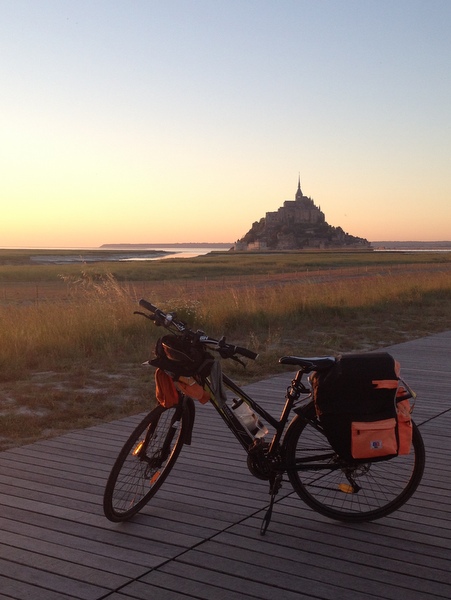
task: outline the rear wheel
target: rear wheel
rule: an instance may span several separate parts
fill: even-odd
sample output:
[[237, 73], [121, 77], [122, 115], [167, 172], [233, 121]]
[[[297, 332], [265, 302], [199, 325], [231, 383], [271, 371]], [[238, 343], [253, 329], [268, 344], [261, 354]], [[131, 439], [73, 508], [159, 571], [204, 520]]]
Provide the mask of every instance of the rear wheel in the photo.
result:
[[123, 521], [128, 519], [144, 507], [155, 494], [173, 467], [182, 447], [191, 424], [191, 417], [183, 407], [183, 403], [170, 408], [158, 406], [147, 415], [135, 429], [123, 447], [114, 464], [106, 485], [103, 504], [105, 516], [112, 521]]
[[418, 428], [413, 423], [413, 439], [410, 454], [398, 456], [387, 461], [360, 463], [350, 463], [342, 461], [334, 452], [324, 434], [312, 425], [317, 423], [313, 403], [306, 407], [304, 415], [313, 423], [307, 422], [299, 415], [287, 432], [285, 446], [289, 478], [295, 491], [306, 504], [319, 513], [333, 519], [349, 522], [360, 522], [374, 520], [385, 516], [398, 509], [410, 498], [417, 488], [422, 478], [425, 462], [425, 454], [424, 445]]

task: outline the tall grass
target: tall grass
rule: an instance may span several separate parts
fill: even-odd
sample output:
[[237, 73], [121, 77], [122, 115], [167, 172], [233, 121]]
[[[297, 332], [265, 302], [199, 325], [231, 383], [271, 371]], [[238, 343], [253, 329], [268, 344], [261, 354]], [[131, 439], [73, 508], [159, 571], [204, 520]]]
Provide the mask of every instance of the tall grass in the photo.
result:
[[224, 330], [240, 336], [253, 329], [260, 330], [275, 326], [287, 332], [297, 325], [307, 323], [320, 323], [333, 317], [361, 313], [369, 316], [380, 311], [387, 313], [397, 308], [415, 306], [421, 311], [422, 306], [435, 300], [448, 300], [451, 292], [451, 279], [448, 273], [408, 274], [397, 273], [384, 276], [371, 276], [354, 279], [339, 278], [325, 282], [284, 283], [268, 286], [245, 285], [238, 288], [213, 288], [189, 303], [186, 298], [169, 301], [165, 299], [166, 306], [171, 304], [182, 312], [189, 312], [191, 319], [195, 319], [197, 324], [217, 331]]
[[[162, 330], [151, 323], [133, 314], [143, 290], [141, 285], [122, 284], [110, 274], [99, 275], [86, 272], [65, 280], [65, 299], [13, 302], [0, 303], [0, 448], [30, 441], [47, 435], [148, 409], [151, 394], [152, 372], [143, 377], [138, 365], [149, 357], [151, 349]], [[357, 273], [350, 269], [320, 277], [304, 277], [296, 281], [276, 278], [265, 282], [259, 276], [236, 279], [232, 284], [177, 282], [167, 285], [145, 286], [148, 299], [165, 310], [171, 310], [193, 327], [202, 329], [214, 337], [225, 335], [230, 342], [246, 346], [260, 353], [259, 361], [249, 363], [247, 371], [229, 361], [225, 369], [240, 380], [262, 377], [279, 371], [278, 358], [284, 354], [328, 354], [376, 348], [451, 328], [451, 278], [448, 269], [396, 270], [379, 275]]]
[[0, 379], [11, 379], [30, 369], [56, 369], [67, 368], [74, 364], [84, 360], [97, 362], [103, 364], [116, 361], [123, 357], [127, 360], [134, 358], [133, 351], [140, 336], [141, 330], [132, 318], [132, 303], [130, 298], [110, 275], [100, 280], [81, 278], [72, 282], [73, 290], [69, 301], [45, 302], [0, 306], [0, 326], [2, 333], [2, 343], [0, 347]]
[[[238, 286], [206, 286], [195, 289], [192, 294], [185, 287], [178, 292], [175, 287], [170, 297], [162, 295], [161, 290], [149, 299], [164, 309], [176, 311], [180, 318], [214, 336], [226, 335], [240, 344], [259, 343], [283, 353], [297, 341], [299, 353], [303, 351], [302, 340], [307, 340], [310, 348], [316, 332], [323, 332], [327, 327], [350, 340], [359, 336], [358, 327], [363, 327], [368, 333], [368, 345], [397, 341], [400, 335], [419, 335], [451, 326], [451, 278], [447, 272], [372, 276], [347, 279], [342, 277], [325, 282], [308, 281], [270, 285], [242, 284]], [[10, 306], [0, 306], [0, 326], [2, 333], [0, 348], [0, 378], [7, 379], [20, 375], [24, 370], [66, 368], [75, 362], [92, 361], [102, 364], [138, 360], [161, 331], [133, 315], [139, 294], [129, 287], [122, 287], [111, 275], [98, 280], [87, 277], [74, 282], [70, 301]], [[335, 348], [329, 344], [323, 349], [329, 351], [343, 351], [342, 343]], [[381, 330], [376, 340], [371, 328], [377, 322]], [[398, 320], [397, 335], [388, 336], [389, 328], [395, 329]], [[320, 351], [322, 343], [319, 338], [314, 348]]]

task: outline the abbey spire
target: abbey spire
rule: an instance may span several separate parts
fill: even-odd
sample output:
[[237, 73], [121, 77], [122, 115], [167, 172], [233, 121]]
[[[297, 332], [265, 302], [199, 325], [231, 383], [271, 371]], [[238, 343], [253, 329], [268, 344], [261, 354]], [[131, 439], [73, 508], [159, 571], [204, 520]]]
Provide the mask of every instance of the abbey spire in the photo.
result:
[[295, 199], [299, 199], [303, 197], [303, 194], [301, 189], [300, 178], [300, 174], [299, 172], [298, 179], [298, 186], [297, 191], [295, 197]]

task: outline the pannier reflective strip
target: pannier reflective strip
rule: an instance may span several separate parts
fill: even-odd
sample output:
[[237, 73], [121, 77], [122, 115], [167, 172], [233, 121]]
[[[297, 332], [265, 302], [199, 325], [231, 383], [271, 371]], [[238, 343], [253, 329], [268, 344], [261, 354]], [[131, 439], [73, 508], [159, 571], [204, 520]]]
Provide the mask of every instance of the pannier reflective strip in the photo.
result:
[[388, 379], [390, 380], [372, 380], [372, 383], [375, 389], [394, 389], [398, 388], [399, 382], [398, 380], [394, 380]]
[[409, 454], [411, 448], [413, 432], [412, 426], [411, 413], [412, 409], [409, 400], [403, 400], [397, 404], [398, 436], [398, 454], [400, 455]]

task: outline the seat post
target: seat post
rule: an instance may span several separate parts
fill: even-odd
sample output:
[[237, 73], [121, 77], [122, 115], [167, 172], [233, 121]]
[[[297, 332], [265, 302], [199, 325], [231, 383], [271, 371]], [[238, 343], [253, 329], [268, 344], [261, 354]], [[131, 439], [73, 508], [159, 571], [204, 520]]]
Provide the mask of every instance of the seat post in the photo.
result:
[[289, 387], [287, 389], [287, 398], [293, 401], [299, 399], [301, 394], [309, 392], [308, 388], [304, 384], [302, 381], [302, 378], [306, 371], [304, 368], [300, 368], [297, 372]]

